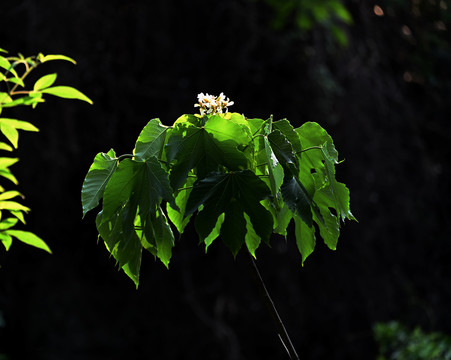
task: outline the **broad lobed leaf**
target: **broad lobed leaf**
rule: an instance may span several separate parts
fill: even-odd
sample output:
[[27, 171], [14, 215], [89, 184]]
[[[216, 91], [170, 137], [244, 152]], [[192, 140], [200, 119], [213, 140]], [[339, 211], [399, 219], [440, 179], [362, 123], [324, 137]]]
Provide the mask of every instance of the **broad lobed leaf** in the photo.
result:
[[86, 213], [96, 207], [103, 195], [106, 185], [117, 167], [117, 160], [116, 155], [113, 149], [110, 149], [108, 153], [98, 153], [95, 158], [93, 163], [90, 167], [82, 185], [82, 198], [83, 218], [86, 214]]

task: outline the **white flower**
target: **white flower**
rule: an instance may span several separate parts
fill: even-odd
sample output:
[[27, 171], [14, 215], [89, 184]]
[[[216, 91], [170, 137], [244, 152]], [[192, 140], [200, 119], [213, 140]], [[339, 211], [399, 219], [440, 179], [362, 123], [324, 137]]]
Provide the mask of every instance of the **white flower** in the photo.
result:
[[198, 103], [193, 106], [199, 108], [201, 115], [210, 114], [214, 114], [226, 112], [228, 111], [228, 107], [235, 103], [229, 99], [222, 93], [217, 97], [207, 94], [202, 93], [198, 94], [197, 99], [198, 97]]

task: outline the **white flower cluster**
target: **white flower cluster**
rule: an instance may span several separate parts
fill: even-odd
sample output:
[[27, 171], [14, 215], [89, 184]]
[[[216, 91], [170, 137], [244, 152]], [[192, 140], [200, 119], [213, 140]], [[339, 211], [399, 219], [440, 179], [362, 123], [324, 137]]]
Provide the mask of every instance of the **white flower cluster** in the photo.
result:
[[198, 103], [193, 106], [199, 108], [201, 115], [205, 115], [221, 113], [228, 111], [228, 107], [235, 103], [228, 98], [222, 93], [217, 97], [207, 94], [202, 93], [198, 94]]

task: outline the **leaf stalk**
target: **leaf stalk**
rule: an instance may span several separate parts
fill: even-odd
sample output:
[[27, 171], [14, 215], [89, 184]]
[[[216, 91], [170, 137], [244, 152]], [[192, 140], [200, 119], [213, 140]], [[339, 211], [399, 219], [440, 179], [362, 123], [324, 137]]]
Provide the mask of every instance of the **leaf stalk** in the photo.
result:
[[283, 322], [280, 317], [272, 299], [261, 276], [257, 266], [251, 253], [248, 252], [249, 265], [255, 281], [270, 313], [276, 327], [279, 337], [289, 356], [291, 360], [299, 360], [299, 357], [293, 345], [286, 329]]

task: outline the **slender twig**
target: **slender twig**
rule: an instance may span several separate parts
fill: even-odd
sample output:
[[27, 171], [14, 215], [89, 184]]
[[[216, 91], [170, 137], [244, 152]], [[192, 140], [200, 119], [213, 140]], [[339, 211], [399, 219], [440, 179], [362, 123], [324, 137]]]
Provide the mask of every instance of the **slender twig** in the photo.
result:
[[248, 251], [249, 264], [254, 277], [256, 283], [258, 287], [276, 326], [278, 334], [291, 360], [299, 360], [299, 358], [284, 325], [281, 319], [273, 302], [262, 278], [252, 255]]

